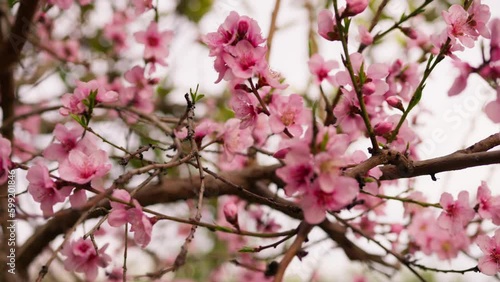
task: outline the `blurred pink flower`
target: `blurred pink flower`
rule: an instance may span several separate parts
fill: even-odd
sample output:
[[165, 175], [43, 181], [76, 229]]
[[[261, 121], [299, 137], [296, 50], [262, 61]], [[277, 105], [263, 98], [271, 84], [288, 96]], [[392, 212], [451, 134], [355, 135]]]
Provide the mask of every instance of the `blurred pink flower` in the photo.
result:
[[40, 203], [40, 207], [45, 217], [53, 215], [53, 206], [57, 203], [64, 202], [71, 192], [72, 187], [57, 187], [56, 183], [50, 178], [48, 169], [45, 165], [37, 164], [29, 168], [26, 177], [29, 183], [28, 188], [28, 192], [33, 197], [34, 201]]
[[134, 33], [136, 41], [145, 45], [144, 56], [145, 59], [155, 58], [162, 59], [166, 58], [169, 53], [168, 47], [173, 37], [173, 31], [164, 31], [160, 32], [158, 29], [158, 24], [153, 20], [149, 25], [146, 31], [141, 31]]
[[85, 274], [87, 280], [94, 281], [97, 277], [99, 267], [104, 268], [111, 262], [111, 257], [105, 253], [108, 244], [105, 245], [96, 252], [93, 244], [89, 239], [85, 240], [81, 238], [76, 241], [72, 241], [65, 245], [60, 253], [67, 257], [64, 261], [64, 266], [67, 271], [73, 271]]
[[331, 84], [336, 87], [337, 85], [334, 75], [329, 75], [332, 69], [336, 69], [339, 65], [336, 61], [332, 60], [325, 61], [322, 56], [318, 54], [313, 54], [308, 62], [309, 70], [314, 76], [315, 84], [320, 84], [323, 80], [327, 80]]
[[4, 184], [7, 179], [10, 167], [11, 167], [11, 163], [10, 156], [12, 152], [11, 142], [8, 139], [4, 138], [0, 135], [0, 184]]
[[457, 200], [453, 201], [452, 195], [448, 193], [444, 193], [441, 195], [440, 204], [443, 208], [443, 212], [439, 215], [438, 219], [438, 223], [440, 227], [446, 229], [451, 233], [459, 233], [463, 231], [465, 226], [474, 218], [475, 213], [473, 209], [469, 204], [469, 193], [466, 191], [461, 191], [458, 196]]

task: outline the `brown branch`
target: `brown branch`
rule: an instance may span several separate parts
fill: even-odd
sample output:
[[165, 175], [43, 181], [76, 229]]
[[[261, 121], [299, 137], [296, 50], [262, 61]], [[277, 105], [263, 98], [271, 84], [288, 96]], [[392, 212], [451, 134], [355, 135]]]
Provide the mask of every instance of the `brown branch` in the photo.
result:
[[270, 56], [272, 48], [272, 43], [276, 30], [276, 26], [277, 16], [280, 8], [281, 0], [276, 0], [273, 12], [272, 13], [268, 36], [267, 41], [267, 45], [268, 49], [266, 55], [266, 61], [270, 62], [269, 61]]
[[298, 227], [298, 232], [296, 238], [290, 247], [285, 254], [280, 263], [274, 279], [275, 282], [279, 282], [283, 281], [285, 271], [289, 264], [295, 256], [300, 250], [302, 246], [303, 242], [307, 240], [307, 236], [314, 226], [309, 224], [303, 220]]
[[9, 72], [16, 62], [18, 62], [21, 56], [21, 52], [27, 40], [29, 33], [34, 32], [32, 29], [32, 21], [37, 10], [39, 2], [39, 0], [21, 0], [16, 19], [7, 40], [3, 42], [3, 44], [0, 48], [0, 58], [3, 58], [0, 62], [0, 73], [4, 73]]
[[[256, 184], [259, 180], [276, 178], [274, 172], [279, 166], [269, 166], [267, 167], [252, 167], [236, 172], [222, 173], [220, 177], [225, 179], [233, 185], [221, 181], [210, 175], [205, 175], [205, 198], [211, 198], [226, 195], [235, 195], [252, 203], [263, 204], [282, 212], [295, 219], [303, 220], [303, 215], [299, 208], [293, 203], [275, 196], [271, 191]], [[23, 245], [18, 252], [17, 263], [18, 268], [25, 271], [31, 263], [45, 248], [49, 243], [72, 226], [85, 211], [85, 207], [80, 210], [67, 209], [58, 213], [44, 225], [36, 229], [34, 233]], [[197, 192], [200, 186], [200, 176], [185, 179], [165, 179], [159, 184], [153, 184], [140, 190], [136, 195], [136, 199], [140, 202], [142, 206], [147, 206], [160, 203], [170, 203], [183, 200], [197, 198]], [[346, 252], [346, 255], [352, 260], [388, 265], [380, 256], [368, 254], [345, 237], [344, 231], [339, 225], [326, 221], [319, 226]], [[260, 197], [250, 197], [248, 191], [243, 192], [239, 189], [234, 188], [233, 184], [244, 187]], [[89, 215], [89, 218], [104, 216], [103, 209], [99, 209]], [[109, 208], [109, 203], [104, 203], [99, 206]]]
[[387, 180], [405, 178], [409, 178], [424, 175], [429, 175], [433, 176], [437, 173], [441, 172], [459, 170], [479, 166], [494, 164], [500, 164], [500, 150], [496, 150], [496, 151], [482, 152], [466, 154], [462, 153], [455, 153], [440, 157], [422, 161], [415, 161], [413, 164], [413, 171], [410, 173], [403, 173], [395, 165], [388, 165], [381, 167], [383, 174], [380, 180]]

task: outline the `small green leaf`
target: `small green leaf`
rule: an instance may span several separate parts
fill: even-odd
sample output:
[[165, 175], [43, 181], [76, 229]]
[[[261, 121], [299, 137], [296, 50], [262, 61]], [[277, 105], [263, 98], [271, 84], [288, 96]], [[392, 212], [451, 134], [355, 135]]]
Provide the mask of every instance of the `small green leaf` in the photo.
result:
[[238, 252], [245, 253], [253, 253], [255, 252], [255, 248], [246, 246], [245, 246], [239, 250], [238, 251]]
[[203, 94], [199, 94], [201, 95], [197, 95], [195, 101], [196, 102], [197, 102], [202, 99], [205, 95]]
[[70, 114], [71, 118], [72, 118], [78, 123], [84, 127], [85, 127], [85, 124], [83, 120], [82, 121], [82, 117], [79, 116], [74, 114]]

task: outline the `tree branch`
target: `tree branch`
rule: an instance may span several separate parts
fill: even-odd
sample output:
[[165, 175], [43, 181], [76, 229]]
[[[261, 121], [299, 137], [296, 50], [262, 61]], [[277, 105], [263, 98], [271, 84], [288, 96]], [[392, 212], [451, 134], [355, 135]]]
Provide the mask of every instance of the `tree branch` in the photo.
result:
[[33, 19], [38, 7], [39, 0], [21, 0], [17, 15], [8, 38], [2, 42], [2, 46], [0, 48], [0, 58], [3, 58], [0, 62], [0, 73], [4, 73], [9, 72], [15, 63], [19, 61], [21, 55], [21, 51], [26, 43], [29, 33], [33, 32], [31, 28]]

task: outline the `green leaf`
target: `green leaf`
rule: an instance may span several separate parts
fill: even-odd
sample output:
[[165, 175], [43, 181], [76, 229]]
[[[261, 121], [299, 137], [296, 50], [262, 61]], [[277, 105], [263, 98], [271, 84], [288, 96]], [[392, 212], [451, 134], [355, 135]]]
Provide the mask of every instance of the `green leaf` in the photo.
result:
[[197, 102], [203, 98], [204, 97], [206, 96], [203, 94], [199, 94], [201, 95], [197, 95], [195, 101], [196, 102]]
[[238, 251], [238, 252], [245, 253], [253, 253], [255, 252], [255, 248], [246, 246], [245, 246], [239, 250]]
[[176, 8], [176, 12], [184, 16], [193, 22], [198, 23], [205, 14], [210, 11], [213, 5], [213, 0], [179, 0]]
[[79, 116], [74, 114], [70, 114], [71, 118], [72, 118], [78, 123], [84, 127], [85, 127], [85, 124], [83, 120], [82, 121], [82, 117]]

